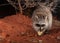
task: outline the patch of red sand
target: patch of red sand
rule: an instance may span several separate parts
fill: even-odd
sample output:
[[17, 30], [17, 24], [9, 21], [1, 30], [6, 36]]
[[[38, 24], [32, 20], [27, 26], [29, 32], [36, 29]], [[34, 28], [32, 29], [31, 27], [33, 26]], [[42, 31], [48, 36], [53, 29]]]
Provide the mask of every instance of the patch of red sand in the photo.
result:
[[[49, 34], [42, 35], [41, 37], [37, 35], [37, 34], [32, 27], [32, 22], [31, 18], [30, 18], [27, 16], [21, 14], [17, 14], [17, 15], [8, 16], [2, 19], [0, 19], [0, 43], [60, 43], [60, 39], [58, 41], [57, 37], [59, 36], [60, 37], [60, 26], [58, 27], [54, 26], [56, 25], [53, 26], [51, 32], [50, 30]], [[42, 42], [41, 42], [38, 40], [42, 40]]]

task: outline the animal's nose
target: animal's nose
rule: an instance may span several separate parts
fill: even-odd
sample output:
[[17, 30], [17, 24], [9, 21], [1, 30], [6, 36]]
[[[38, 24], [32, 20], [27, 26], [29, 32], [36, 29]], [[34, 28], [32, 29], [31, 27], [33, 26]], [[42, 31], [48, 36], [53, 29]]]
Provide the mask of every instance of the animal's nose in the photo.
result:
[[37, 27], [44, 27], [46, 25], [44, 24], [36, 24]]

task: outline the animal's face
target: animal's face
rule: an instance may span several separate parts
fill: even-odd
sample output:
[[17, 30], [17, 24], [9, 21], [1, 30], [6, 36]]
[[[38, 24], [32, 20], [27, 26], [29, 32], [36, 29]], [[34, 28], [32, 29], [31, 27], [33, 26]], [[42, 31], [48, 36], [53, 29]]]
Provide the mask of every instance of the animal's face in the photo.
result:
[[34, 18], [35, 20], [33, 22], [34, 28], [38, 31], [42, 31], [46, 28], [48, 24], [48, 20], [46, 15], [39, 14], [38, 16], [38, 14], [34, 16], [36, 17]]
[[46, 7], [42, 6], [44, 7], [41, 7], [35, 10], [32, 17], [33, 21], [33, 25], [34, 29], [38, 32], [39, 30], [39, 32], [43, 32], [47, 29], [49, 24], [48, 25], [49, 20], [48, 19], [48, 15], [52, 14], [51, 13], [50, 9]]

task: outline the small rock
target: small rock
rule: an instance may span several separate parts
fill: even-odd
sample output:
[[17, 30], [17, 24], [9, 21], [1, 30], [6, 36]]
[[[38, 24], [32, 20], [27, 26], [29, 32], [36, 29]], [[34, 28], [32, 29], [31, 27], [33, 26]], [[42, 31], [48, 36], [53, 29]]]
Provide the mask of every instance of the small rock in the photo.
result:
[[29, 40], [30, 42], [37, 43], [39, 42], [37, 39], [33, 38]]
[[1, 35], [0, 37], [0, 41], [4, 39]]
[[0, 38], [0, 41], [4, 39], [2, 38]]
[[24, 36], [26, 35], [25, 32], [21, 32], [21, 35]]
[[39, 40], [39, 43], [42, 43], [42, 40]]
[[11, 41], [8, 43], [18, 43], [15, 41]]
[[57, 36], [57, 40], [60, 40], [60, 36]]

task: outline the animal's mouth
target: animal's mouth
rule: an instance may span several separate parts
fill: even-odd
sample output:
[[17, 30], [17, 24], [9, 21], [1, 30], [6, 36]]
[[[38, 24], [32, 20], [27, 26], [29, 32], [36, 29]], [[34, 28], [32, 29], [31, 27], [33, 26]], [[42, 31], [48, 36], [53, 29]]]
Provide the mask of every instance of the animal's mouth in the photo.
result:
[[40, 36], [44, 33], [39, 31], [37, 32], [39, 36]]
[[46, 23], [38, 23], [34, 22], [33, 25], [33, 26], [35, 30], [36, 31], [37, 31], [38, 36], [39, 36], [43, 35], [47, 28], [46, 27]]
[[43, 28], [45, 27], [41, 27], [38, 32], [37, 32], [40, 37], [43, 33], [44, 35], [44, 32], [47, 30]]

